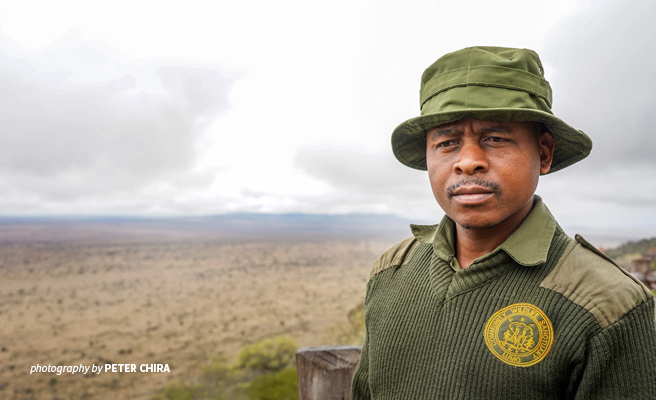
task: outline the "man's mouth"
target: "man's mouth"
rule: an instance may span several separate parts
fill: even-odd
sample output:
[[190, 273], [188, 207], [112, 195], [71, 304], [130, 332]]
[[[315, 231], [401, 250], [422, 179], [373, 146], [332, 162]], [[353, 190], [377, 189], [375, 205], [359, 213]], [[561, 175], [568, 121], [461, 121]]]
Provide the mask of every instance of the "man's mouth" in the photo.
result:
[[481, 203], [498, 194], [499, 185], [491, 182], [484, 181], [480, 179], [473, 179], [475, 180], [461, 181], [447, 188], [447, 197], [452, 200], [464, 205], [476, 205]]
[[466, 187], [461, 187], [452, 192], [449, 197], [457, 201], [458, 203], [472, 205], [480, 203], [496, 195], [493, 189], [476, 186], [464, 186]]

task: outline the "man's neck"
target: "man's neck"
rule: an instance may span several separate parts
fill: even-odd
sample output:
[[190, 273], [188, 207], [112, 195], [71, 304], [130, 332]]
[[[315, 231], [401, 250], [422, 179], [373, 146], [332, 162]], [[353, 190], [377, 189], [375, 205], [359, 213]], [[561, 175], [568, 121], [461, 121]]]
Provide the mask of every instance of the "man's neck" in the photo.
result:
[[455, 226], [455, 251], [458, 262], [463, 269], [471, 265], [474, 260], [491, 252], [504, 242], [521, 224], [530, 212], [533, 206], [533, 201], [520, 211], [501, 222], [493, 226], [484, 228], [466, 228], [456, 223]]

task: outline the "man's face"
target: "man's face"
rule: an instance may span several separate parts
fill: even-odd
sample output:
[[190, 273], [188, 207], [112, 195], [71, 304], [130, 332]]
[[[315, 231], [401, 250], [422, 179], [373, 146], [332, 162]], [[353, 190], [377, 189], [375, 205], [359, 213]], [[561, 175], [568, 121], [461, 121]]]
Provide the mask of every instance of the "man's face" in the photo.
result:
[[489, 228], [505, 222], [519, 224], [530, 210], [539, 175], [549, 171], [555, 142], [549, 133], [538, 133], [538, 124], [530, 122], [506, 122], [463, 119], [455, 122], [438, 126], [427, 131], [427, 141], [426, 158], [429, 177], [434, 196], [445, 213], [463, 228], [472, 229]]

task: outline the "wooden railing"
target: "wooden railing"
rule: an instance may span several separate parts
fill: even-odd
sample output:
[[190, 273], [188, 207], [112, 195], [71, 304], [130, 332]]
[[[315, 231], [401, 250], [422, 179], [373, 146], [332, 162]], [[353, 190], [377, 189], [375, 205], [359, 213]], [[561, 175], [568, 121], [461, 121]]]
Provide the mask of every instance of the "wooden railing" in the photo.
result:
[[360, 357], [361, 347], [353, 346], [320, 346], [300, 348], [296, 353], [296, 359], [298, 375], [299, 393], [300, 400], [351, 400], [350, 391], [352, 377]]

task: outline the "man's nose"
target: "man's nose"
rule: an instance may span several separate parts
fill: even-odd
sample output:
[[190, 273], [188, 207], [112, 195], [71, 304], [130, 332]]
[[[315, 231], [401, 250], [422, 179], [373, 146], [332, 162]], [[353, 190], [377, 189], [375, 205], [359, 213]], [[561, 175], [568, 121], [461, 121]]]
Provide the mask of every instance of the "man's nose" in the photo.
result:
[[462, 146], [458, 154], [459, 155], [458, 160], [454, 163], [453, 168], [454, 172], [458, 174], [464, 174], [471, 175], [475, 173], [480, 173], [488, 171], [489, 166], [485, 151], [478, 142], [465, 141]]

